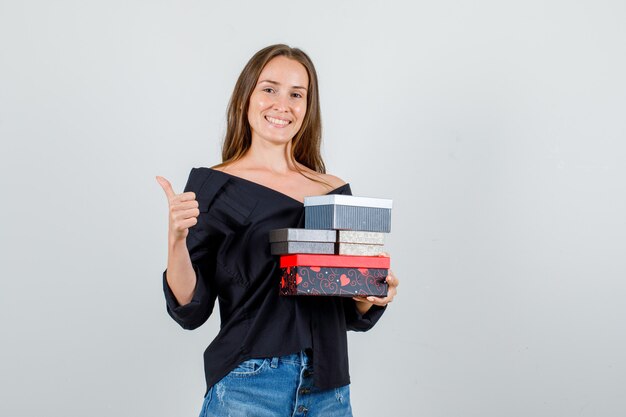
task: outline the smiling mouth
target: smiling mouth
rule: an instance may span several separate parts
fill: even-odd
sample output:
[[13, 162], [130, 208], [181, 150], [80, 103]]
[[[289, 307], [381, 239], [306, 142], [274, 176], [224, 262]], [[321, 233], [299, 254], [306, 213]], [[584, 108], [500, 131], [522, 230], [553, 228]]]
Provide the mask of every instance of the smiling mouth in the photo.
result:
[[281, 126], [285, 126], [291, 123], [291, 121], [278, 119], [268, 116], [266, 116], [265, 119], [269, 122], [274, 125]]

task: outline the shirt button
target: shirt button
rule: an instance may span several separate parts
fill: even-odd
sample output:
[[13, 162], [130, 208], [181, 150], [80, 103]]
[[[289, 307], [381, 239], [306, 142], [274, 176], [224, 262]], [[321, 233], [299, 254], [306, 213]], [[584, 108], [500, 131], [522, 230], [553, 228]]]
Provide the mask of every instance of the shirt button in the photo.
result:
[[310, 393], [310, 388], [302, 388], [299, 390], [299, 394], [306, 394]]
[[313, 371], [306, 369], [305, 369], [303, 373], [303, 376], [306, 378], [310, 377], [313, 373]]
[[305, 407], [301, 405], [297, 408], [297, 411], [300, 413], [304, 413], [308, 412], [308, 409]]

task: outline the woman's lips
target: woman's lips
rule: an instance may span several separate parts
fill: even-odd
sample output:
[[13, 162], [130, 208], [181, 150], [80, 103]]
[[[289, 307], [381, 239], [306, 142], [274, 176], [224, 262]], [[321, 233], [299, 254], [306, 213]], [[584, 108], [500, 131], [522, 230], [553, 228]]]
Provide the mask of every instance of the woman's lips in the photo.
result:
[[272, 117], [270, 116], [265, 116], [265, 118], [268, 122], [274, 126], [279, 127], [284, 127], [290, 124], [291, 122], [292, 121]]

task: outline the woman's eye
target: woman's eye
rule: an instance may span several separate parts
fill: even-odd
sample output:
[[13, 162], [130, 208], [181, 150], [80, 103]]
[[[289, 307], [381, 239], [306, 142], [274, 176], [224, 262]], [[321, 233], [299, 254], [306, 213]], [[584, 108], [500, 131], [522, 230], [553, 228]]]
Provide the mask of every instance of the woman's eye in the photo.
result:
[[299, 93], [294, 93], [293, 92], [292, 97], [298, 98], [302, 98], [302, 95]]
[[262, 91], [270, 93], [274, 91], [272, 88], [268, 87], [267, 87], [262, 90]]

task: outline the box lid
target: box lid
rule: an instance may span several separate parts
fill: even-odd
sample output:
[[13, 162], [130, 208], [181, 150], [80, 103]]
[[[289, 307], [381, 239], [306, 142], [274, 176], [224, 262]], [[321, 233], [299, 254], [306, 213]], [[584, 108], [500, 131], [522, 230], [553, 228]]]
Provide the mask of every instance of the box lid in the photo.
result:
[[381, 208], [392, 209], [392, 200], [388, 199], [365, 197], [334, 194], [329, 195], [305, 197], [304, 202], [304, 206], [307, 207], [325, 205], [337, 205], [354, 206], [376, 208]]
[[272, 242], [299, 241], [308, 242], [336, 242], [336, 231], [334, 230], [306, 229], [300, 228], [285, 228], [281, 229], [271, 230], [269, 234], [269, 241]]
[[295, 254], [291, 255], [285, 255], [280, 257], [280, 268], [295, 266], [308, 266], [331, 267], [358, 268], [377, 268], [388, 269], [390, 266], [390, 258], [382, 256], [360, 256], [338, 255], [301, 254], [300, 254]]
[[[283, 242], [272, 242], [270, 250], [272, 255], [302, 254], [335, 254], [335, 243], [331, 242], [312, 242], [290, 241]], [[380, 251], [375, 254], [381, 253]]]
[[347, 230], [337, 230], [337, 242], [353, 243], [368, 244], [376, 244], [380, 245], [384, 244], [384, 241], [386, 233], [378, 232], [361, 231]]

